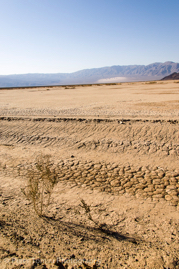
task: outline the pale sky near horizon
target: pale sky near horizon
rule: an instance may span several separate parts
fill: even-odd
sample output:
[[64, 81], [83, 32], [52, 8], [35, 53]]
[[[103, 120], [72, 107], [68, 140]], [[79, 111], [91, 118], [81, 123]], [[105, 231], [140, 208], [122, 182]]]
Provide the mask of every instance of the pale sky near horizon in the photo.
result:
[[129, 65], [138, 64], [147, 65], [154, 62], [163, 62], [168, 61], [179, 62], [179, 36], [178, 32], [179, 20], [179, 0], [68, 0], [0, 0], [0, 75], [13, 74], [36, 73], [68, 73], [77, 71], [82, 69], [93, 68], [116, 65]]

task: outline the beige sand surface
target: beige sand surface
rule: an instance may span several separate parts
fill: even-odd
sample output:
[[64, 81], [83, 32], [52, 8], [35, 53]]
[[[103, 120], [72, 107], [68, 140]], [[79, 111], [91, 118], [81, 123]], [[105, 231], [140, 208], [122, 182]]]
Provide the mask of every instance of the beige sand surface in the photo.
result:
[[146, 82], [124, 83], [113, 85], [87, 86], [49, 87], [7, 90], [0, 90], [0, 115], [41, 116], [70, 116], [111, 117], [150, 118], [172, 118], [170, 117], [179, 118], [179, 83], [176, 81], [159, 82], [154, 83]]
[[[174, 81], [158, 82], [153, 83], [149, 82], [123, 83], [114, 85], [53, 87], [18, 89], [8, 89], [0, 90], [0, 198], [0, 258], [1, 268], [99, 268], [152, 268], [179, 268], [179, 169], [178, 165], [179, 149], [179, 84]], [[54, 167], [58, 167], [58, 183], [55, 187], [52, 196], [52, 201], [47, 212], [47, 218], [39, 218], [34, 212], [33, 206], [24, 196], [21, 190], [27, 183], [27, 170], [30, 165], [34, 166], [36, 157], [39, 153], [50, 154]], [[91, 213], [96, 221], [100, 223], [106, 223], [105, 229], [101, 230], [89, 219], [80, 205], [82, 198], [91, 206]], [[55, 264], [56, 259], [61, 261]]]

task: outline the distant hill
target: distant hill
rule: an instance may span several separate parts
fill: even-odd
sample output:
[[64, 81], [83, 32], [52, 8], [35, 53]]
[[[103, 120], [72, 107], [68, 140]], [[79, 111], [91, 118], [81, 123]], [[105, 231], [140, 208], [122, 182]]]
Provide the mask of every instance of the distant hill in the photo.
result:
[[175, 72], [171, 74], [167, 76], [166, 76], [160, 80], [179, 80], [179, 73]]
[[36, 73], [34, 74], [7, 75], [0, 75], [0, 87], [14, 87], [35, 86], [39, 86], [62, 85], [79, 84], [100, 83], [117, 82], [136, 81], [155, 80], [159, 80], [168, 75], [175, 72], [179, 72], [179, 63], [169, 62], [163, 63], [154, 63], [147, 65], [134, 65], [120, 66], [120, 65], [108, 67], [97, 68], [81, 70], [76, 72], [70, 73], [43, 74]]

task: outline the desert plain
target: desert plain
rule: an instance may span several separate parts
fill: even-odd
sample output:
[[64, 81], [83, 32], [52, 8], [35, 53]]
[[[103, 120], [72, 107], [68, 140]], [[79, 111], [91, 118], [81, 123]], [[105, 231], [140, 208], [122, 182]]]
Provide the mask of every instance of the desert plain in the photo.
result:
[[[179, 81], [150, 81], [148, 82], [121, 83], [90, 85], [56, 86], [25, 88], [0, 89], [0, 244], [0, 260], [1, 268], [71, 268], [143, 268], [152, 269], [179, 268], [179, 110]], [[56, 184], [53, 190], [50, 203], [44, 217], [39, 217], [35, 212], [31, 201], [23, 194], [22, 189], [28, 185], [28, 167], [34, 167], [38, 154], [50, 156], [52, 164], [58, 175]], [[90, 213], [94, 221], [90, 220], [81, 203], [82, 199], [90, 208]], [[100, 225], [104, 224], [102, 230]]]

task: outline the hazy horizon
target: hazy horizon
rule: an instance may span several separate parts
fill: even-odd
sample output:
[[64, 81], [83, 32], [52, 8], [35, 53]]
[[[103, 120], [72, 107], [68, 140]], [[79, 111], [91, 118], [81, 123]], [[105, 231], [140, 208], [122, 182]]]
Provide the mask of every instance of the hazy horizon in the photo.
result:
[[48, 0], [15, 0], [8, 0], [1, 3], [0, 15], [1, 31], [0, 56], [1, 58], [0, 75], [47, 73], [71, 73], [86, 69], [106, 67], [118, 65], [148, 65], [155, 62], [179, 62], [178, 45], [179, 41], [179, 37], [176, 33], [176, 27], [179, 23], [179, 18], [178, 14], [179, 6], [179, 1], [175, 0], [169, 1], [147, 1], [139, 0], [135, 1], [129, 0], [114, 0], [110, 1], [104, 0], [95, 1], [71, 0], [53, 0], [49, 2]]
[[[132, 65], [120, 65], [104, 66], [92, 68], [87, 68], [79, 70], [72, 72], [67, 72], [61, 73], [63, 72], [49, 73], [51, 72], [47, 73], [39, 73], [41, 72], [37, 73], [39, 72], [35, 73], [22, 73], [14, 74], [16, 73], [12, 74], [2, 75], [0, 73], [0, 76], [11, 76], [15, 75], [13, 76], [20, 75], [42, 75], [40, 74], [44, 75], [63, 74], [70, 74], [82, 71], [89, 70], [97, 69], [108, 68], [116, 66], [146, 66], [157, 63], [161, 63], [162, 65], [162, 62], [153, 62], [155, 63], [150, 63], [146, 65], [136, 65], [138, 64], [134, 65], [136, 64]], [[176, 63], [178, 62], [169, 61], [167, 61], [165, 62], [164, 63], [170, 62], [172, 63]], [[112, 78], [110, 78], [111, 82], [113, 79], [116, 79], [116, 77]]]

